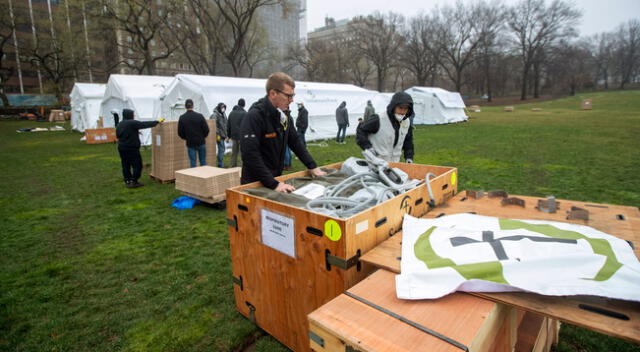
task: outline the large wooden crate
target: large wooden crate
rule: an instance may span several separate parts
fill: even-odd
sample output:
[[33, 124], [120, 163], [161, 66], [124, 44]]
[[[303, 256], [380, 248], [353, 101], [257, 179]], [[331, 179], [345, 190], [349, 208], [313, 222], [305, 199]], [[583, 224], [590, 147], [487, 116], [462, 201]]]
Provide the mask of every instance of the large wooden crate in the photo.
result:
[[202, 166], [175, 171], [175, 187], [186, 195], [196, 198], [209, 203], [215, 203], [226, 199], [225, 189], [240, 186], [240, 176], [241, 168], [237, 167], [228, 169], [209, 166]]
[[[539, 351], [549, 351], [552, 343], [557, 335], [557, 325], [542, 317], [524, 313], [520, 310], [464, 293], [454, 293], [435, 300], [401, 300], [396, 297], [394, 273], [384, 270], [379, 270], [358, 284], [308, 315], [310, 328], [309, 339], [311, 350], [318, 352], [360, 351], [365, 352], [462, 351], [466, 349], [473, 352], [488, 351], [532, 351], [534, 346], [538, 346]], [[555, 325], [555, 330], [548, 331]]]
[[[257, 187], [261, 184], [256, 182], [227, 190], [227, 208], [236, 306], [239, 311], [288, 347], [296, 351], [305, 351], [309, 350], [307, 315], [361, 280], [371, 272], [373, 267], [359, 262], [359, 257], [401, 229], [403, 215], [407, 213], [418, 217], [429, 211], [427, 187], [423, 184], [404, 194], [400, 195], [366, 211], [345, 219], [335, 218], [244, 193], [243, 190]], [[390, 163], [390, 167], [398, 167], [408, 173], [411, 178], [422, 179], [429, 172], [437, 176], [431, 183], [436, 204], [441, 204], [457, 193], [457, 169], [451, 167], [431, 166], [415, 164]], [[273, 230], [280, 231], [285, 228], [292, 229], [286, 246], [280, 251], [262, 243], [262, 234]], [[289, 178], [306, 176], [308, 172], [304, 171], [276, 178], [282, 182]], [[326, 167], [340, 169], [341, 162]]]
[[[166, 121], [161, 124], [159, 124], [151, 130], [152, 136], [152, 165], [151, 176], [155, 179], [161, 182], [170, 182], [175, 180], [175, 171], [189, 168], [190, 164], [187, 152], [186, 142], [178, 136], [178, 121]], [[216, 144], [215, 142], [216, 128], [215, 120], [207, 120], [210, 131], [206, 141], [206, 160], [208, 165], [215, 165], [216, 161]]]
[[86, 144], [95, 144], [112, 143], [116, 141], [116, 132], [115, 128], [98, 128], [96, 129], [86, 129], [85, 132]]

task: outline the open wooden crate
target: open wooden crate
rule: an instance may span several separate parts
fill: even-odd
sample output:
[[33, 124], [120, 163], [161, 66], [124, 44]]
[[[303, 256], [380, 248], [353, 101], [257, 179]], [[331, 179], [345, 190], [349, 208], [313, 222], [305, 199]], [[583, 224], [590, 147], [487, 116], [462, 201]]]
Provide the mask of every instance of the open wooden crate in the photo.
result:
[[[372, 272], [373, 266], [359, 262], [359, 257], [401, 229], [403, 214], [421, 216], [430, 211], [427, 188], [425, 184], [347, 219], [336, 218], [244, 193], [246, 189], [260, 187], [260, 183], [256, 182], [226, 190], [227, 208], [236, 306], [239, 312], [247, 317], [288, 347], [296, 351], [309, 351], [307, 315], [360, 281]], [[428, 172], [437, 176], [430, 181], [436, 204], [442, 204], [457, 193], [457, 168], [399, 163], [390, 163], [390, 167], [398, 167], [415, 179], [423, 179]], [[263, 232], [268, 236], [275, 231], [287, 232], [285, 242], [274, 246], [272, 242], [265, 241], [279, 250], [264, 243], [262, 239]], [[306, 176], [308, 172], [304, 171], [278, 177], [279, 181]], [[339, 169], [342, 163], [335, 163], [325, 167]]]

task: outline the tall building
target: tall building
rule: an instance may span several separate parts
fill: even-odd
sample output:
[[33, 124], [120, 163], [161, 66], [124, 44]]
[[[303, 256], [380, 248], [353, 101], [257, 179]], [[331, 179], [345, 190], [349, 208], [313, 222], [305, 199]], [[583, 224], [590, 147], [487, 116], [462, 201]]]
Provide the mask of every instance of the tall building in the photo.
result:
[[350, 28], [349, 27], [350, 19], [342, 19], [337, 21], [333, 18], [329, 17], [325, 17], [325, 26], [317, 28], [311, 32], [308, 33], [307, 37], [308, 41], [312, 42], [316, 40], [329, 40], [345, 34], [349, 32]]

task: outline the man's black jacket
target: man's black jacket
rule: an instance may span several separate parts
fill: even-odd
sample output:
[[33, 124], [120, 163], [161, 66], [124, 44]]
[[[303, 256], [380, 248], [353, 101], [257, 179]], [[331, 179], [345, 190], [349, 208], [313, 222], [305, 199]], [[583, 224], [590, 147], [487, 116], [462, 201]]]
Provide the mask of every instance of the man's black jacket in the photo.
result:
[[236, 105], [233, 109], [229, 115], [228, 119], [228, 123], [227, 127], [228, 131], [227, 135], [234, 140], [240, 140], [241, 134], [240, 132], [242, 120], [246, 114], [246, 112], [242, 106]]
[[265, 97], [254, 103], [243, 119], [241, 127], [241, 142], [242, 168], [241, 183], [244, 184], [259, 181], [266, 187], [273, 189], [277, 188], [278, 182], [274, 177], [281, 175], [284, 165], [285, 144], [291, 149], [309, 170], [317, 167], [316, 163], [298, 138], [292, 119], [288, 112], [286, 122], [283, 126], [280, 121], [280, 113]]
[[116, 128], [116, 136], [118, 140], [118, 146], [124, 148], [140, 148], [139, 130], [154, 127], [160, 122], [156, 121], [144, 121], [134, 120], [134, 111], [129, 109], [123, 109], [123, 121], [119, 122]]
[[203, 115], [191, 110], [189, 110], [180, 116], [178, 124], [178, 133], [179, 137], [185, 140], [187, 147], [193, 148], [198, 147], [206, 143], [206, 138], [209, 134], [210, 130]]
[[296, 120], [296, 128], [299, 132], [304, 133], [305, 133], [307, 128], [308, 128], [308, 111], [303, 105], [298, 111], [298, 116]]

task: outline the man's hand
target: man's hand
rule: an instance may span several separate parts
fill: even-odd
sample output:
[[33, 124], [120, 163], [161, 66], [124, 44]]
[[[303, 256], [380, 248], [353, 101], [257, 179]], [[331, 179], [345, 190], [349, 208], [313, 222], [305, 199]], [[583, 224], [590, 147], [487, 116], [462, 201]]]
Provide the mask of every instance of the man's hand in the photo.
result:
[[289, 193], [295, 191], [295, 187], [291, 185], [281, 182], [280, 181], [275, 189], [275, 191], [285, 193]]
[[322, 168], [318, 167], [317, 168], [311, 169], [308, 171], [310, 172], [312, 176], [317, 177], [326, 175], [327, 173], [320, 169]]

